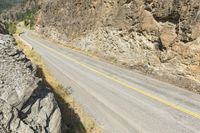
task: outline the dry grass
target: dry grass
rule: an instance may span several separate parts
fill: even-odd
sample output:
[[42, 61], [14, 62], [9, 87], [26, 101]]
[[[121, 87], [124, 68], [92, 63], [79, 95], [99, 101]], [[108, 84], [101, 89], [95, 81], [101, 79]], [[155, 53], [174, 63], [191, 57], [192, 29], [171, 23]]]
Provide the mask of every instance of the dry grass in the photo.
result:
[[22, 41], [20, 37], [18, 35], [14, 35], [18, 45], [32, 62], [36, 64], [38, 67], [38, 69], [41, 74], [41, 76], [45, 82], [47, 86], [48, 86], [51, 88], [55, 95], [55, 97], [61, 110], [63, 123], [64, 123], [62, 128], [63, 130], [63, 132], [80, 133], [101, 133], [102, 131], [86, 113], [84, 113], [80, 107], [74, 100], [66, 91], [63, 87], [64, 86], [60, 85], [58, 81], [56, 81], [52, 75], [48, 70], [45, 65], [40, 56], [27, 45], [25, 43], [27, 42]]

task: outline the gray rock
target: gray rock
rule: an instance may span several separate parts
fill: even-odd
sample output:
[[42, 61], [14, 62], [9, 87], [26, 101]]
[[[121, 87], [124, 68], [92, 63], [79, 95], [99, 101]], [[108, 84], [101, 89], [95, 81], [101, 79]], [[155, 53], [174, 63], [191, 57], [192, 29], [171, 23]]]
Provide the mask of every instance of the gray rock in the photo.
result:
[[11, 36], [7, 35], [2, 35], [1, 33], [0, 38], [0, 132], [5, 133], [11, 132], [16, 133], [41, 133], [46, 132], [53, 133], [57, 133], [61, 132], [61, 113], [56, 101], [55, 101], [53, 93], [45, 86], [43, 82], [40, 78], [35, 76], [37, 71], [36, 68], [26, 57], [15, 45], [15, 41]]

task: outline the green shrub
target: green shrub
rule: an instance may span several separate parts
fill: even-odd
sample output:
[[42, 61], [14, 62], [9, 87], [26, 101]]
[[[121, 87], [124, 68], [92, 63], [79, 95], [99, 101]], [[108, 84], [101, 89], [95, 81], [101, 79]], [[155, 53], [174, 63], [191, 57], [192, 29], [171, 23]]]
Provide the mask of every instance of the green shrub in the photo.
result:
[[30, 10], [28, 10], [24, 13], [18, 14], [17, 16], [17, 20], [20, 21], [24, 21], [24, 25], [30, 28], [31, 29], [32, 29], [35, 23], [35, 13], [37, 12], [37, 8], [35, 8], [37, 7], [33, 8]]

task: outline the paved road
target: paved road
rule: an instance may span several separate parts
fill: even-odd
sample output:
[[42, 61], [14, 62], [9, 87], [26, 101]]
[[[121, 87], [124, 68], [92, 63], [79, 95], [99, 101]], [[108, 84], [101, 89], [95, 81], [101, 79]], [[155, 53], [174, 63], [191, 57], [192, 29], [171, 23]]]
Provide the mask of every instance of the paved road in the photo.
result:
[[112, 65], [84, 55], [66, 48], [62, 48], [49, 42], [33, 36], [27, 32], [20, 36], [23, 39], [33, 46], [33, 47], [43, 58], [47, 66], [58, 80], [65, 86], [71, 86], [73, 90], [73, 95], [77, 101], [87, 113], [91, 115], [102, 127], [106, 133], [200, 133], [200, 95], [198, 95], [180, 88], [158, 81], [132, 71], [117, 67]]

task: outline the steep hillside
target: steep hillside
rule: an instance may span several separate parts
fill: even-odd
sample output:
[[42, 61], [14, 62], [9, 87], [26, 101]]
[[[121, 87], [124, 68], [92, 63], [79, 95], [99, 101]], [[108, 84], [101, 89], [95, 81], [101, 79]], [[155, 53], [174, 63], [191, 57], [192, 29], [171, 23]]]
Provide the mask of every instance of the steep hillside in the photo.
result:
[[200, 38], [198, 38], [200, 34], [200, 0], [139, 0], [97, 0], [93, 1], [81, 0], [60, 0], [50, 1], [42, 0], [38, 2], [40, 9], [37, 14], [36, 30], [41, 33], [58, 41], [89, 52], [110, 60], [116, 63], [127, 66], [130, 68], [139, 70], [163, 80], [173, 83], [191, 90], [199, 91], [200, 85]]
[[200, 38], [198, 38], [200, 34], [200, 0], [139, 0], [97, 0], [93, 1], [81, 0], [56, 0], [54, 1], [41, 1], [37, 4], [41, 5], [37, 17], [36, 30], [41, 33], [58, 41], [86, 51], [88, 51], [99, 56], [129, 67], [130, 68], [139, 70], [154, 76], [158, 78], [192, 90], [199, 91], [200, 85]]
[[10, 22], [17, 21], [21, 21], [21, 20], [26, 18], [27, 17], [31, 17], [28, 15], [30, 15], [36, 11], [37, 9], [37, 3], [36, 1], [38, 0], [20, 0], [24, 2], [20, 2], [17, 4], [13, 4], [13, 6], [10, 6], [12, 7], [5, 10], [3, 10], [0, 14], [0, 20], [3, 21], [9, 22], [12, 21]]

